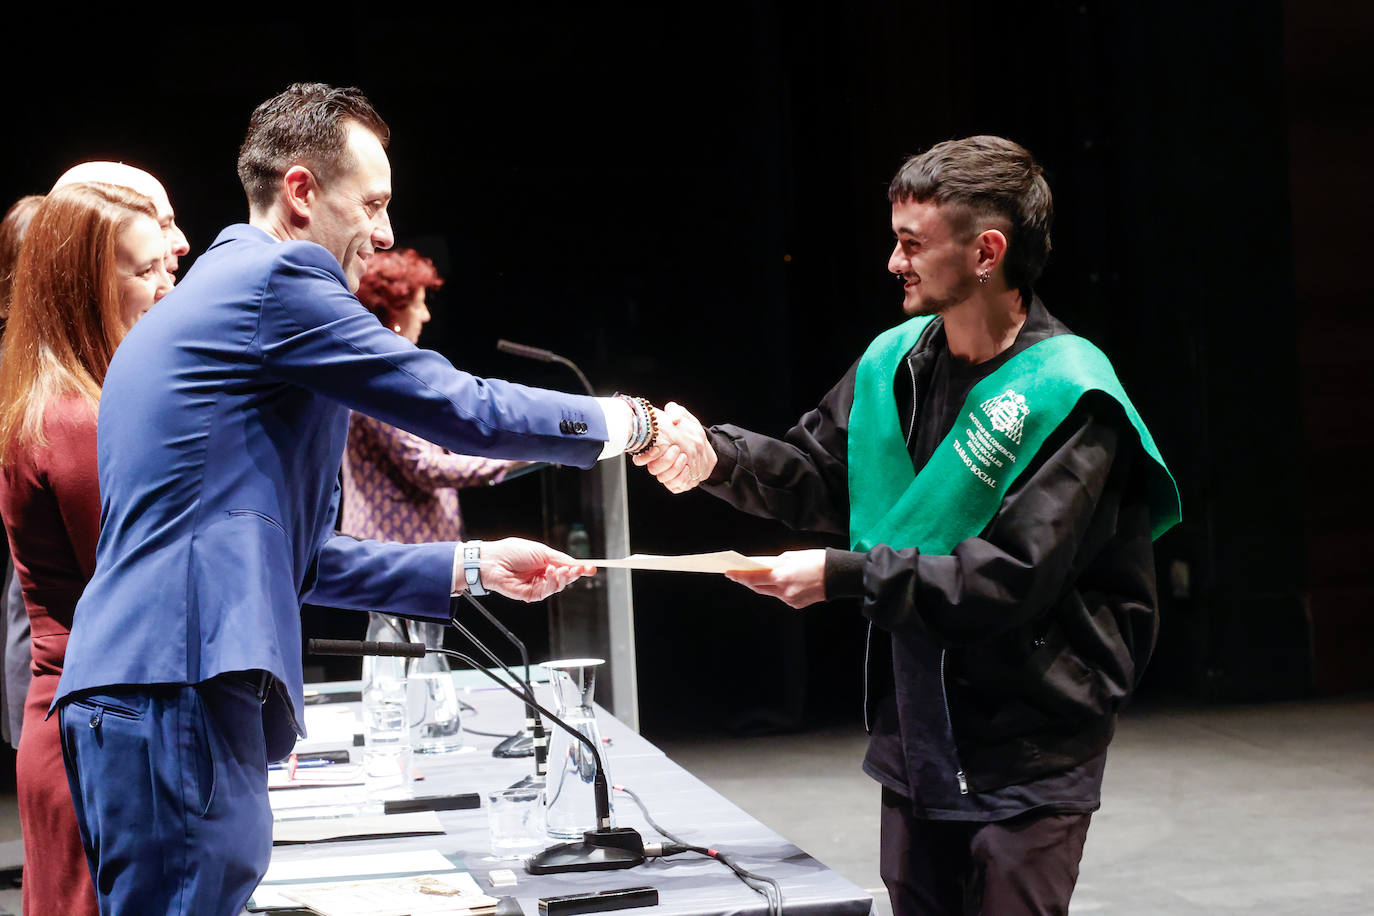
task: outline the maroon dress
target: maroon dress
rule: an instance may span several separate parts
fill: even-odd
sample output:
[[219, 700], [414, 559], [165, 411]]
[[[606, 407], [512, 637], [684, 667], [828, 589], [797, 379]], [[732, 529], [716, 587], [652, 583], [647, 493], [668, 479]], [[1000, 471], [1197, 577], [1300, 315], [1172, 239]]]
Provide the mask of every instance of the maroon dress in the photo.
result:
[[13, 448], [0, 472], [0, 507], [31, 625], [32, 682], [27, 699], [17, 759], [17, 791], [24, 845], [23, 908], [24, 913], [96, 916], [98, 910], [62, 758], [58, 716], [45, 718], [59, 681], [75, 605], [94, 570], [100, 515], [96, 454], [96, 407], [88, 399], [72, 396], [52, 400], [44, 414], [45, 445]]

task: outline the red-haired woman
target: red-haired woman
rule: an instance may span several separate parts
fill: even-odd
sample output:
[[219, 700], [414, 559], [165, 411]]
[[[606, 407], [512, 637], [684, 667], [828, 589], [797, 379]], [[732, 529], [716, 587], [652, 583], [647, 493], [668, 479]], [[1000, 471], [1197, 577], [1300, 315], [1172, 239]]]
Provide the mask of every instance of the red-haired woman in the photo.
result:
[[[351, 418], [343, 469], [343, 508], [340, 531], [354, 537], [409, 543], [465, 539], [456, 489], [499, 481], [511, 469], [528, 463], [457, 455], [374, 418], [354, 412]], [[417, 344], [424, 324], [431, 320], [425, 294], [444, 284], [431, 260], [408, 248], [379, 251], [368, 259], [357, 296], [386, 327]], [[373, 616], [372, 639], [379, 624], [397, 629], [387, 639], [408, 637], [438, 646], [443, 626]]]
[[96, 419], [101, 386], [113, 352], [133, 323], [172, 288], [164, 263], [166, 244], [152, 201], [127, 189], [111, 185], [77, 184], [49, 193], [35, 212], [20, 250], [0, 365], [0, 506], [31, 624], [33, 681], [29, 690], [17, 760], [18, 801], [25, 848], [23, 907], [27, 914], [94, 914], [98, 911], [63, 763], [58, 719], [44, 720], [59, 681], [75, 605], [94, 569], [100, 512], [96, 457]]

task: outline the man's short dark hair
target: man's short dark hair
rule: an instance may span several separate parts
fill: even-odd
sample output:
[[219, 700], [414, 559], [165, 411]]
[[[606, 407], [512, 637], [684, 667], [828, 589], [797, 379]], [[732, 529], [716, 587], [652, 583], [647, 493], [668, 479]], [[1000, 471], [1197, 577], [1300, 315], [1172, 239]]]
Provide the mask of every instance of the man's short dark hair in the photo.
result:
[[1006, 138], [985, 135], [938, 143], [926, 152], [908, 159], [890, 183], [888, 195], [890, 203], [931, 202], [950, 208], [949, 217], [956, 233], [970, 236], [986, 227], [980, 224], [991, 219], [1004, 220], [1009, 233], [1004, 269], [1008, 286], [1028, 291], [1040, 276], [1051, 249], [1050, 231], [1053, 219], [1053, 199], [1041, 168], [1027, 150]]
[[238, 158], [237, 171], [252, 209], [266, 209], [275, 197], [281, 177], [294, 165], [305, 165], [321, 183], [327, 183], [349, 165], [346, 149], [348, 122], [355, 122], [374, 133], [385, 149], [389, 141], [389, 128], [359, 89], [332, 87], [322, 83], [294, 83], [280, 94], [262, 103], [253, 112]]

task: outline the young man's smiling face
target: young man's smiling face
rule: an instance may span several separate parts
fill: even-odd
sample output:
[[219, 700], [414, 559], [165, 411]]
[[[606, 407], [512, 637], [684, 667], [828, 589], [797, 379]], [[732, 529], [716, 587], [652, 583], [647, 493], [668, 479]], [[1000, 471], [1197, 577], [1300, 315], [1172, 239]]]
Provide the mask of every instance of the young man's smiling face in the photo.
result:
[[969, 298], [978, 286], [975, 268], [979, 251], [975, 240], [962, 238], [952, 223], [948, 209], [933, 202], [921, 202], [911, 199], [892, 204], [892, 228], [896, 243], [888, 263], [889, 271], [903, 280], [904, 297], [903, 310], [909, 316], [939, 314]]

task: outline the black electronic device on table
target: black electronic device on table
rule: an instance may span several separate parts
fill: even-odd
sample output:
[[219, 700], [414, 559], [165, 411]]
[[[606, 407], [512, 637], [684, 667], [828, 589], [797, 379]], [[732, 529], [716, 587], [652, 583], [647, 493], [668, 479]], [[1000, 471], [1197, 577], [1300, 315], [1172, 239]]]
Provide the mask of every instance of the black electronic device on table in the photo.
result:
[[475, 809], [480, 807], [482, 797], [477, 793], [459, 793], [457, 794], [422, 796], [409, 798], [387, 799], [383, 801], [383, 814], [396, 814], [426, 811], [441, 811]]
[[657, 889], [650, 886], [634, 887], [540, 898], [538, 902], [539, 913], [548, 916], [573, 916], [577, 914], [596, 913], [642, 907], [655, 906], [660, 902]]

